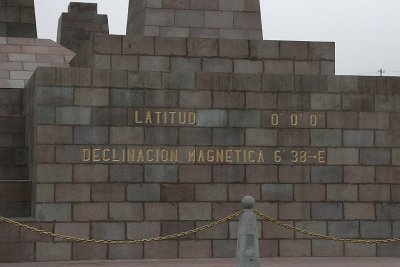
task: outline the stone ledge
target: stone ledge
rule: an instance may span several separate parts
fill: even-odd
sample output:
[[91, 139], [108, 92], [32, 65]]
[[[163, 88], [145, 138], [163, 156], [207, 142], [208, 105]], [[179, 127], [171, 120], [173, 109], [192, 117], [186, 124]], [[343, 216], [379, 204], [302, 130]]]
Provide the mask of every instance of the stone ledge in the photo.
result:
[[[349, 101], [353, 103], [364, 103], [360, 107], [365, 107], [365, 103], [369, 103], [370, 95], [376, 94], [377, 103], [380, 108], [385, 108], [384, 103], [390, 104], [386, 108], [395, 107], [400, 100], [400, 77], [374, 77], [330, 75], [302, 75], [223, 73], [191, 72], [145, 71], [110, 70], [100, 69], [78, 68], [38, 68], [33, 77], [37, 86], [70, 86], [119, 88], [162, 89], [168, 90], [191, 89], [222, 91], [243, 91], [291, 93], [322, 93], [333, 94], [337, 93], [350, 94], [345, 106], [353, 106]], [[388, 95], [396, 96], [388, 98]]]
[[[179, 267], [183, 266], [188, 267], [230, 267], [234, 265], [235, 259], [195, 259], [193, 260], [155, 260], [133, 261], [92, 261], [70, 262], [59, 262], [55, 263], [50, 262], [44, 263], [25, 263], [9, 264], [6, 266], [15, 267], [48, 267], [56, 265], [60, 267], [68, 266], [81, 267], [103, 266], [124, 267], [170, 267], [174, 266]], [[318, 267], [322, 266], [329, 267], [341, 267], [345, 265], [372, 267], [389, 267], [394, 266], [400, 263], [399, 258], [339, 258], [277, 258], [261, 259], [262, 267], [275, 267], [292, 266], [294, 265], [300, 267]]]

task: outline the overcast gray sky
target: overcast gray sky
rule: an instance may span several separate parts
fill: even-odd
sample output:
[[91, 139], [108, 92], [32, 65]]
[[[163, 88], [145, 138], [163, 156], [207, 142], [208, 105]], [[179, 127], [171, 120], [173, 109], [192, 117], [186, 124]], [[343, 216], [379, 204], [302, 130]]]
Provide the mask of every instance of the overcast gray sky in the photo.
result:
[[[369, 75], [376, 75], [377, 69], [382, 68], [386, 71], [386, 76], [400, 76], [400, 18], [399, 14], [400, 0], [261, 0], [264, 39], [273, 40], [336, 41], [336, 74]], [[39, 38], [47, 38], [55, 40], [56, 36], [58, 19], [62, 12], [66, 12], [70, 0], [35, 0], [38, 31]], [[115, 34], [125, 34], [128, 4], [128, 0], [87, 0], [83, 2], [93, 2], [98, 3], [99, 13], [109, 15], [110, 33]]]

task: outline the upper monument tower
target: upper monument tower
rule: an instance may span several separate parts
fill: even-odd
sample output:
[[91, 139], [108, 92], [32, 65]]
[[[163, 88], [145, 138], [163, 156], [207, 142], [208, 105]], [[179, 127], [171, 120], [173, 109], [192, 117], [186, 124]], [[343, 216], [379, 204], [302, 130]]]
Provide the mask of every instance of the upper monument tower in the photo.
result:
[[0, 0], [0, 36], [7, 37], [14, 37], [35, 38], [37, 37], [36, 22], [35, 17], [34, 4], [34, 0]]
[[260, 8], [260, 4], [259, 0], [130, 0], [128, 17], [127, 34], [137, 34], [149, 36], [188, 37], [211, 38], [238, 39], [243, 39], [262, 40], [262, 32]]

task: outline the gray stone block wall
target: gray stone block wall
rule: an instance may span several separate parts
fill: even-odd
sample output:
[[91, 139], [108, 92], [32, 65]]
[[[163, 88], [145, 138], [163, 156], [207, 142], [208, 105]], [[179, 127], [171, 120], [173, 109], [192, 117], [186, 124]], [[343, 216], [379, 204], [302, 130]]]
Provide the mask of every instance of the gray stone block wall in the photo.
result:
[[[297, 74], [301, 75], [310, 74], [334, 74], [335, 56], [335, 43], [323, 42], [268, 41], [258, 40], [241, 40], [206, 38], [153, 37], [137, 35], [118, 36], [114, 35], [95, 35], [84, 45], [83, 50], [71, 63], [74, 67], [87, 67], [105, 69], [113, 69], [139, 71], [169, 71], [173, 72], [188, 71], [238, 73]], [[360, 99], [356, 98], [344, 103], [350, 107], [358, 101], [358, 105], [370, 105], [371, 103], [361, 103], [364, 99]], [[304, 81], [304, 87], [315, 86], [312, 82]], [[327, 64], [333, 65], [330, 69], [323, 68]], [[303, 67], [313, 65], [313, 68]]]
[[128, 18], [127, 33], [148, 36], [181, 37], [213, 38], [258, 40], [262, 39], [262, 30], [260, 8], [259, 0], [235, 0], [231, 1], [221, 0], [151, 0], [130, 0]]
[[14, 0], [5, 0], [0, 2], [0, 36], [31, 38], [36, 38], [37, 36], [36, 23], [34, 5], [34, 0], [26, 0], [22, 1]]
[[[257, 208], [274, 217], [293, 225], [320, 233], [357, 238], [386, 238], [397, 236], [398, 217], [398, 142], [389, 135], [396, 133], [396, 106], [388, 107], [383, 112], [380, 106], [355, 105], [351, 111], [343, 108], [343, 98], [357, 94], [376, 102], [386, 96], [396, 97], [399, 78], [390, 78], [391, 87], [381, 88], [382, 77], [368, 78], [368, 89], [365, 77], [251, 74], [142, 72], [87, 69], [40, 69], [31, 81], [26, 95], [28, 123], [31, 161], [35, 163], [31, 175], [35, 182], [36, 218], [35, 225], [63, 233], [87, 237], [116, 239], [139, 238], [172, 233], [194, 228], [225, 216], [239, 209], [241, 197], [250, 193], [257, 199]], [[48, 239], [31, 239], [10, 229], [1, 245], [4, 252], [20, 247], [18, 260], [44, 259], [53, 260], [115, 259], [121, 257], [125, 259], [194, 257], [234, 257], [236, 220], [190, 238], [129, 247], [128, 251], [105, 246], [99, 247], [93, 255], [93, 246]], [[189, 164], [183, 159], [176, 163], [116, 164], [102, 162], [84, 163], [80, 158], [82, 148], [88, 145], [92, 147], [159, 146], [161, 140], [167, 148], [207, 148], [228, 146], [262, 148], [267, 158], [264, 164], [219, 164], [213, 163]], [[382, 245], [359, 246], [314, 239], [279, 227], [268, 222], [261, 222], [261, 256], [397, 256], [395, 246]], [[143, 126], [132, 123], [135, 110], [153, 110], [157, 109], [195, 111], [198, 119], [196, 125]], [[295, 160], [284, 151], [315, 153], [323, 151], [325, 162]], [[39, 108], [54, 109], [55, 117], [51, 120], [40, 120]], [[198, 97], [198, 101], [190, 102], [187, 94], [206, 95], [223, 94], [223, 99], [212, 97]], [[68, 120], [57, 120], [57, 114], [66, 108], [80, 111], [68, 114]], [[113, 102], [113, 97], [121, 98], [121, 94], [136, 96], [125, 102]], [[272, 98], [276, 104], [261, 105], [255, 94], [261, 99]], [[18, 257], [10, 253], [1, 258], [15, 262]], [[43, 249], [50, 246], [54, 253], [50, 255]]]
[[101, 15], [97, 14], [97, 3], [81, 3], [71, 2], [68, 9], [68, 13], [62, 13], [59, 19], [57, 42], [76, 53], [79, 53], [84, 43], [90, 39], [95, 34], [109, 34], [108, 19], [107, 15]]
[[[24, 87], [36, 68], [40, 66], [49, 66], [69, 67], [69, 62], [73, 56], [72, 52], [49, 40], [45, 40], [29, 38], [7, 37], [0, 37], [0, 142], [0, 213], [6, 216], [15, 217], [25, 217], [31, 215], [31, 183], [28, 179], [27, 152], [25, 140], [25, 123], [23, 99]], [[41, 122], [48, 122], [52, 120], [52, 112], [47, 108], [42, 108], [37, 111], [42, 114]], [[15, 7], [19, 5], [17, 1], [8, 1], [16, 6]], [[29, 6], [29, 1], [19, 3]]]

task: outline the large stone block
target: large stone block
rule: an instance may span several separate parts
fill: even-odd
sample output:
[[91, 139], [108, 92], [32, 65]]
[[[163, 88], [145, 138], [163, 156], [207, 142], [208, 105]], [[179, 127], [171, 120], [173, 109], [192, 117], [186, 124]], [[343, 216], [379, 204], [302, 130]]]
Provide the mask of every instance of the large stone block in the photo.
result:
[[75, 105], [82, 106], [108, 106], [109, 104], [109, 91], [108, 89], [86, 88], [78, 88], [75, 90], [74, 103]]
[[231, 110], [233, 111], [229, 111], [229, 126], [234, 127], [259, 127], [261, 122], [261, 113], [258, 111], [253, 111], [249, 110], [245, 111], [241, 111]]
[[78, 203], [73, 205], [73, 215], [74, 221], [93, 221], [108, 220], [108, 207], [107, 203]]
[[91, 232], [91, 236], [96, 239], [109, 240], [121, 240], [125, 238], [125, 225], [124, 223], [116, 222], [96, 222], [92, 224]]
[[73, 134], [72, 127], [64, 126], [41, 125], [37, 125], [37, 143], [40, 144], [72, 144], [73, 140], [72, 138]]
[[177, 220], [178, 218], [178, 205], [175, 203], [145, 203], [144, 209], [145, 211], [145, 218], [148, 220]]
[[37, 175], [36, 177], [38, 182], [60, 183], [61, 182], [72, 182], [72, 165], [60, 164], [38, 164], [37, 167]]
[[267, 201], [292, 201], [294, 198], [294, 194], [293, 185], [289, 184], [265, 184], [263, 185], [262, 186], [262, 200]]
[[309, 130], [297, 129], [279, 129], [278, 132], [278, 144], [281, 146], [309, 146], [310, 139], [309, 135], [310, 131]]
[[385, 202], [390, 201], [390, 186], [388, 185], [360, 185], [359, 188], [359, 197], [360, 201], [373, 202], [377, 201], [380, 202]]
[[176, 128], [165, 127], [161, 128], [160, 127], [156, 128], [145, 128], [145, 144], [158, 145], [176, 145], [178, 142], [178, 129]]
[[360, 233], [362, 238], [389, 238], [393, 235], [392, 234], [391, 222], [387, 221], [364, 221], [360, 222]]
[[110, 104], [111, 106], [120, 107], [140, 107], [144, 105], [144, 94], [143, 90], [139, 90], [119, 89], [111, 89], [110, 94]]
[[244, 182], [245, 178], [245, 170], [244, 166], [218, 165], [220, 166], [213, 166], [213, 181], [218, 183], [243, 182]]
[[40, 242], [36, 243], [36, 257], [37, 261], [43, 262], [54, 261], [66, 261], [71, 260], [72, 256], [71, 243], [57, 243], [43, 242]]
[[276, 146], [277, 144], [277, 131], [275, 130], [263, 129], [246, 129], [246, 145], [251, 146]]
[[179, 98], [179, 102], [181, 107], [194, 108], [210, 108], [212, 104], [212, 97], [211, 92], [203, 91], [199, 91], [197, 92], [181, 92]]
[[213, 202], [220, 201], [227, 201], [228, 199], [228, 185], [222, 184], [203, 184], [205, 185], [200, 184], [195, 186], [195, 191], [196, 201], [209, 201]]
[[347, 220], [375, 220], [375, 205], [372, 203], [344, 203], [344, 218]]
[[211, 166], [205, 165], [201, 165], [197, 166], [193, 165], [183, 165], [179, 166], [179, 181], [189, 183], [210, 183], [212, 179], [212, 170]]
[[91, 121], [91, 109], [87, 107], [58, 107], [60, 108], [56, 108], [56, 122], [57, 124], [78, 125], [89, 125]]
[[311, 255], [311, 241], [309, 240], [282, 240], [278, 243], [280, 244], [279, 251], [279, 255], [283, 257], [310, 257]]
[[42, 204], [37, 204], [36, 207], [36, 217], [38, 220], [45, 221], [59, 221], [64, 222], [71, 221], [72, 217], [72, 213], [71, 204], [59, 203], [44, 203]]
[[304, 166], [280, 166], [279, 169], [279, 181], [283, 183], [309, 183], [311, 174], [310, 167]]
[[313, 201], [311, 202], [317, 201], [321, 201], [325, 200], [326, 190], [324, 185], [316, 184], [310, 184], [312, 185], [304, 184], [295, 185], [294, 190], [294, 200], [297, 201]]
[[374, 182], [375, 174], [375, 168], [371, 166], [345, 166], [344, 169], [344, 182], [347, 183], [372, 183]]
[[347, 148], [329, 148], [327, 153], [328, 159], [327, 161], [329, 165], [354, 165], [358, 164], [359, 149]]
[[180, 257], [185, 258], [211, 258], [212, 254], [212, 248], [211, 241], [207, 240], [183, 240], [179, 242], [179, 253]]
[[313, 183], [341, 183], [343, 180], [343, 171], [342, 167], [338, 166], [313, 166], [311, 169], [311, 179]]
[[366, 148], [364, 149], [360, 149], [360, 163], [364, 165], [389, 165], [391, 161], [391, 158], [390, 149]]
[[144, 218], [142, 205], [139, 203], [128, 203], [125, 202], [121, 203], [109, 203], [109, 210], [110, 208], [109, 215], [110, 219], [116, 221], [140, 221]]
[[337, 147], [341, 145], [342, 143], [342, 130], [336, 129], [313, 129], [310, 131], [311, 137], [311, 144], [312, 146], [331, 147]]
[[345, 238], [358, 238], [359, 236], [359, 223], [356, 221], [332, 221], [328, 222], [328, 231], [329, 235], [342, 237]]
[[177, 202], [178, 202], [194, 201], [194, 192], [195, 192], [193, 184], [163, 184], [161, 188], [161, 201], [166, 202], [172, 201]]
[[190, 38], [187, 40], [188, 52], [188, 56], [197, 57], [209, 57], [218, 56], [218, 41], [215, 39], [208, 39]]
[[246, 175], [247, 183], [273, 183], [278, 181], [278, 168], [275, 166], [268, 166], [248, 165], [250, 166], [246, 166]]
[[213, 130], [213, 145], [240, 146], [244, 145], [244, 138], [245, 132], [243, 129], [237, 128], [229, 128], [223, 129], [218, 128]]
[[343, 247], [343, 243], [328, 241], [330, 240], [312, 240], [312, 255], [318, 257], [338, 257], [343, 256], [344, 252]]
[[227, 126], [228, 120], [228, 112], [223, 110], [199, 110], [197, 113], [197, 126], [202, 127], [222, 127]]
[[91, 165], [81, 164], [77, 164], [75, 165], [74, 166], [73, 177], [75, 182], [87, 183], [102, 182], [106, 182], [108, 178], [108, 166], [106, 165], [90, 164]]
[[107, 144], [109, 139], [108, 128], [106, 127], [75, 127], [74, 130], [74, 143], [77, 144]]
[[358, 200], [358, 187], [357, 185], [343, 184], [337, 184], [335, 185], [327, 185], [327, 200], [330, 201], [354, 201]]
[[90, 200], [90, 185], [84, 184], [57, 184], [55, 187], [55, 201], [58, 202], [89, 202]]
[[144, 142], [144, 129], [140, 127], [111, 127], [110, 130], [110, 143], [113, 144], [143, 144]]
[[173, 165], [147, 165], [145, 166], [144, 177], [145, 181], [150, 182], [176, 182], [177, 180], [177, 170], [178, 170], [177, 166]]
[[211, 220], [212, 218], [212, 210], [211, 203], [181, 203], [179, 206], [179, 219], [182, 220]]
[[95, 202], [104, 201], [116, 202], [120, 201], [124, 201], [126, 200], [126, 196], [125, 190], [126, 192], [126, 187], [124, 184], [108, 183], [97, 183], [92, 185], [92, 189], [91, 200]]
[[306, 203], [298, 202], [292, 202], [290, 203], [279, 203], [279, 218], [285, 220], [309, 220], [311, 217], [310, 204]]

